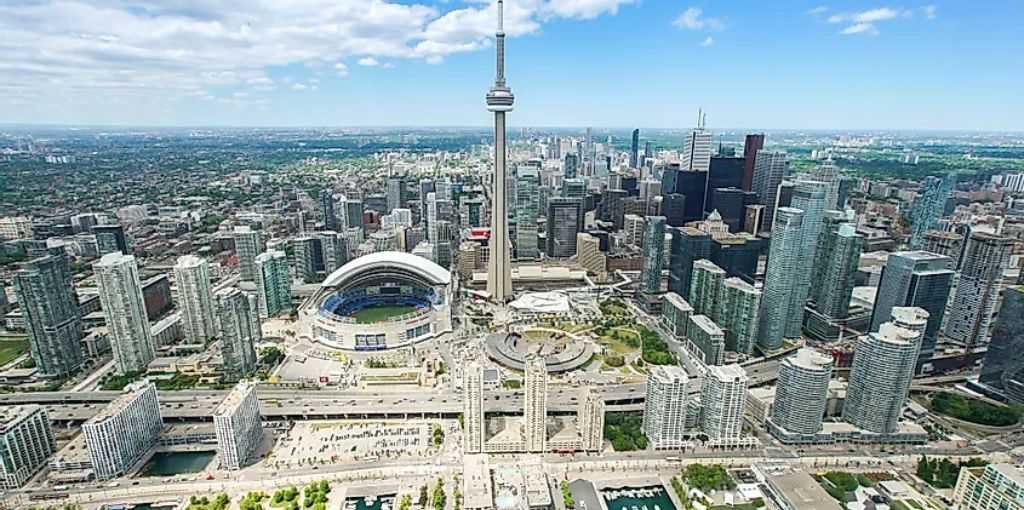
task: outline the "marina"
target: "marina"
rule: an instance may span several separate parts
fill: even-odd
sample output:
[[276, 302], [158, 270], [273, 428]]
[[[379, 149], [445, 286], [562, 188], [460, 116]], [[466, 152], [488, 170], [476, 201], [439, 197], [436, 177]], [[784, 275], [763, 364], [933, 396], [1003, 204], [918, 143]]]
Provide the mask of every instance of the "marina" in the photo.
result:
[[660, 486], [649, 486], [645, 487], [607, 488], [600, 491], [602, 497], [606, 503], [608, 510], [676, 510], [664, 488]]

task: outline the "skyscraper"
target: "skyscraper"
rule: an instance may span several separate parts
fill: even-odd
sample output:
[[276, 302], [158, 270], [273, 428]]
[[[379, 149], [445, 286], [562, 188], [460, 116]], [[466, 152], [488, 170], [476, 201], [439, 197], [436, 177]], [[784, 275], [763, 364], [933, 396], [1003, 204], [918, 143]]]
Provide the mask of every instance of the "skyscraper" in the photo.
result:
[[770, 429], [778, 427], [791, 434], [808, 435], [817, 434], [822, 428], [822, 422], [826, 409], [828, 389], [833, 367], [833, 359], [809, 347], [805, 347], [798, 350], [796, 354], [790, 356], [782, 361], [779, 371], [779, 378], [772, 412]]
[[[47, 377], [63, 377], [75, 373], [84, 361], [81, 345], [82, 329], [78, 299], [73, 287], [72, 278], [66, 255], [62, 250], [55, 250], [48, 255], [23, 263], [13, 277], [14, 289], [30, 340], [31, 354], [40, 375]], [[5, 290], [0, 285], [0, 293]]]
[[706, 115], [702, 111], [698, 113], [698, 123], [696, 128], [690, 132], [684, 140], [681, 164], [682, 171], [688, 171], [708, 172], [710, 168], [710, 162], [713, 151], [712, 140], [713, 136], [711, 132], [705, 129]]
[[464, 436], [464, 452], [469, 453], [484, 453], [485, 419], [483, 404], [483, 368], [476, 362], [471, 362], [465, 369], [464, 373], [463, 388], [464, 409], [463, 414], [465, 431]]
[[513, 296], [509, 247], [508, 214], [505, 192], [506, 174], [506, 139], [505, 114], [513, 109], [514, 95], [505, 82], [504, 62], [503, 1], [498, 0], [498, 27], [496, 35], [496, 80], [486, 97], [487, 109], [494, 113], [495, 127], [495, 170], [493, 182], [493, 200], [487, 286], [487, 290], [493, 300], [506, 303]]
[[946, 337], [968, 347], [972, 347], [985, 344], [988, 340], [990, 323], [997, 303], [1004, 269], [1008, 264], [1010, 253], [1014, 243], [1012, 239], [983, 232], [975, 232], [970, 237], [964, 256], [955, 296], [949, 308], [949, 315], [945, 330]]
[[716, 317], [723, 283], [726, 277], [726, 272], [710, 261], [702, 258], [693, 264], [693, 274], [688, 301], [693, 307], [696, 313]]
[[725, 349], [743, 354], [751, 354], [756, 343], [761, 299], [761, 291], [739, 278], [733, 277], [724, 280], [715, 321], [726, 331]]
[[811, 177], [812, 180], [824, 183], [826, 189], [825, 208], [828, 210], [844, 210], [846, 204], [840, 202], [840, 188], [842, 180], [838, 166], [835, 165], [830, 155], [823, 163], [813, 170]]
[[711, 318], [705, 315], [696, 314], [689, 317], [686, 332], [688, 342], [687, 347], [692, 355], [705, 365], [720, 365], [724, 363], [725, 355], [725, 333]]
[[672, 237], [669, 276], [669, 290], [683, 296], [689, 296], [692, 281], [693, 265], [697, 260], [711, 258], [711, 238], [707, 233], [692, 227], [681, 227], [671, 229]]
[[530, 167], [520, 167], [516, 182], [516, 206], [515, 210], [516, 226], [516, 258], [530, 260], [539, 258], [537, 221], [539, 213], [540, 201], [540, 177], [537, 169]]
[[639, 168], [639, 160], [638, 162], [639, 154], [639, 129], [634, 129], [632, 133], [631, 143], [630, 158], [630, 168]]
[[745, 409], [748, 378], [744, 369], [738, 363], [729, 365], [709, 367], [701, 389], [701, 429], [711, 441], [722, 442], [739, 439], [742, 431], [743, 417]]
[[525, 362], [524, 428], [525, 440], [525, 447], [528, 452], [540, 453], [546, 451], [547, 383], [547, 371], [544, 358], [535, 353], [527, 355]]
[[252, 282], [256, 280], [256, 272], [255, 259], [257, 255], [263, 252], [263, 240], [260, 232], [254, 230], [247, 226], [237, 226], [234, 231], [234, 236], [235, 250], [239, 265], [240, 277], [242, 281]]
[[401, 177], [390, 177], [387, 182], [387, 204], [388, 212], [391, 213], [396, 209], [405, 207], [405, 201], [406, 187], [404, 179]]
[[217, 451], [222, 467], [231, 470], [238, 470], [245, 466], [259, 446], [262, 438], [262, 428], [260, 407], [256, 392], [256, 384], [251, 382], [241, 382], [236, 385], [214, 411], [213, 419], [217, 443]]
[[576, 255], [576, 236], [582, 229], [582, 223], [583, 213], [581, 209], [582, 205], [581, 200], [556, 197], [548, 200], [548, 210], [546, 226], [546, 252], [549, 257], [556, 258], [565, 258]]
[[333, 193], [331, 189], [325, 189], [321, 191], [319, 196], [321, 209], [321, 213], [323, 220], [324, 228], [328, 230], [337, 230], [338, 226], [337, 216], [335, 212], [335, 206]]
[[891, 323], [883, 323], [878, 331], [859, 337], [850, 376], [847, 397], [843, 407], [843, 420], [855, 426], [876, 434], [890, 434], [897, 431], [899, 418], [910, 389], [921, 343], [920, 333], [901, 328]]
[[238, 380], [248, 376], [256, 369], [257, 359], [255, 346], [262, 338], [258, 313], [247, 295], [235, 288], [226, 288], [218, 291], [214, 297], [222, 358], [225, 380]]
[[272, 317], [291, 310], [290, 282], [287, 261], [287, 256], [284, 251], [269, 250], [256, 257], [256, 282], [260, 317]]
[[780, 186], [789, 171], [786, 151], [777, 151], [759, 150], [756, 155], [751, 191], [756, 192], [760, 204], [765, 206], [762, 225], [770, 230], [775, 225], [774, 216]]
[[798, 275], [797, 270], [800, 260], [796, 253], [805, 247], [801, 245], [804, 212], [799, 209], [786, 207], [779, 209], [773, 230], [761, 304], [758, 344], [765, 350], [778, 349], [782, 344], [782, 339], [788, 334], [787, 327], [792, 311], [792, 295], [796, 290]]
[[687, 414], [688, 376], [681, 367], [673, 365], [654, 366], [648, 379], [642, 418], [642, 429], [653, 449], [678, 449], [685, 446]]
[[893, 308], [903, 306], [924, 308], [929, 314], [928, 325], [922, 342], [920, 355], [923, 362], [931, 358], [939, 329], [942, 323], [954, 275], [952, 268], [952, 260], [948, 257], [921, 251], [904, 251], [890, 254], [882, 273], [872, 314], [870, 331], [877, 331], [881, 324], [891, 321]]
[[193, 255], [186, 255], [178, 259], [174, 269], [178, 306], [181, 311], [186, 336], [192, 344], [203, 344], [217, 336], [213, 299], [210, 282], [209, 265], [202, 259]]
[[910, 247], [914, 250], [924, 249], [925, 241], [924, 234], [928, 231], [936, 228], [936, 223], [942, 216], [946, 203], [955, 182], [955, 177], [948, 175], [942, 178], [933, 176], [927, 177], [923, 183], [921, 192], [913, 204], [910, 211], [911, 223], [911, 230]]
[[743, 155], [744, 159], [743, 176], [741, 189], [745, 191], [752, 191], [754, 171], [757, 152], [764, 148], [765, 134], [749, 134], [745, 136]]
[[1003, 301], [994, 324], [990, 341], [981, 369], [979, 380], [983, 384], [991, 388], [1016, 404], [1024, 404], [1024, 288], [1018, 285], [1006, 288], [1003, 294]]
[[853, 224], [846, 222], [847, 217], [838, 211], [826, 211], [826, 218], [819, 236], [815, 253], [815, 261], [811, 275], [810, 299], [815, 303], [815, 309], [829, 319], [843, 319], [847, 315], [863, 243], [863, 236], [857, 234]]
[[665, 228], [665, 216], [648, 216], [646, 220], [644, 239], [644, 245], [642, 253], [642, 268], [640, 286], [640, 292], [651, 294], [656, 294], [660, 292], [661, 282], [661, 272], [663, 268]]
[[126, 374], [145, 371], [148, 365], [155, 357], [155, 347], [150, 331], [135, 257], [116, 252], [104, 255], [93, 267], [98, 282], [100, 299], [110, 337], [116, 367], [119, 374]]
[[787, 318], [786, 337], [799, 338], [801, 334], [804, 314], [804, 309], [810, 290], [816, 249], [825, 211], [826, 185], [822, 182], [801, 180], [797, 182], [792, 201], [792, 207], [804, 211], [800, 233], [799, 250], [793, 253], [798, 259], [795, 275], [804, 275], [796, 279], [796, 284], [790, 298], [791, 310]]

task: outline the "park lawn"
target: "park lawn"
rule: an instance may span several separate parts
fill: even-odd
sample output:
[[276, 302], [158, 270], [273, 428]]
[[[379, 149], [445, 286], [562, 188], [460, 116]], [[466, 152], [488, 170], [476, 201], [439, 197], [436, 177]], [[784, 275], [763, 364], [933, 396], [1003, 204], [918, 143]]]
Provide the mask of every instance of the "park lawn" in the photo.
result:
[[381, 322], [391, 318], [407, 314], [416, 310], [416, 307], [405, 305], [386, 305], [382, 306], [376, 306], [356, 311], [353, 316], [359, 324], [363, 324]]
[[620, 355], [624, 355], [636, 352], [640, 349], [632, 347], [621, 340], [608, 336], [602, 336], [595, 341], [599, 344], [605, 346], [611, 351]]
[[6, 339], [0, 340], [0, 366], [5, 365], [25, 353], [29, 351], [29, 340], [25, 337], [21, 337], [17, 339]]

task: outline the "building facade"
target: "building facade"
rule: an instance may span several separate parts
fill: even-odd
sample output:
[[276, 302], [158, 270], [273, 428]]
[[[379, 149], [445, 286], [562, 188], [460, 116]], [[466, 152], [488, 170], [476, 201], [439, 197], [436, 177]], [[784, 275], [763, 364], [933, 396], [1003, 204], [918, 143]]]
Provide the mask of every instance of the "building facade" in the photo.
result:
[[725, 443], [739, 440], [742, 432], [743, 417], [746, 405], [748, 378], [744, 369], [737, 364], [714, 366], [709, 367], [701, 389], [701, 430], [712, 442]]
[[831, 380], [834, 359], [809, 347], [803, 347], [795, 354], [786, 358], [781, 364], [771, 419], [772, 427], [778, 427], [791, 434], [814, 435], [821, 431], [828, 400], [828, 387]]
[[547, 371], [543, 357], [535, 354], [527, 356], [525, 365], [524, 426], [524, 443], [527, 451], [537, 453], [546, 451], [547, 437], [546, 421], [547, 415]]
[[257, 360], [255, 346], [262, 338], [260, 322], [255, 304], [249, 296], [234, 287], [218, 290], [214, 298], [216, 313], [216, 323], [219, 327], [220, 348], [223, 359], [224, 375], [227, 380], [237, 380], [251, 375], [256, 370]]
[[748, 355], [752, 354], [757, 338], [761, 300], [761, 291], [742, 279], [733, 277], [725, 279], [722, 286], [721, 297], [718, 304], [717, 322], [726, 332], [725, 344], [727, 350]]
[[758, 331], [759, 336], [758, 345], [767, 350], [778, 349], [789, 332], [787, 327], [792, 310], [792, 295], [796, 290], [796, 278], [799, 262], [797, 252], [806, 247], [801, 245], [804, 215], [803, 210], [785, 207], [778, 210], [775, 220], [762, 297]]
[[155, 445], [163, 426], [156, 386], [148, 381], [144, 380], [128, 385], [122, 395], [108, 405], [104, 410], [83, 424], [82, 429], [95, 475], [98, 480], [105, 480], [123, 475]]
[[674, 365], [654, 366], [648, 379], [642, 422], [642, 429], [653, 449], [680, 449], [686, 445], [687, 431], [686, 432], [688, 393], [688, 377], [682, 368]]
[[202, 259], [192, 255], [187, 255], [179, 258], [174, 268], [175, 282], [177, 289], [177, 303], [182, 315], [186, 337], [190, 343], [199, 344], [205, 344], [217, 335], [213, 299], [210, 280], [209, 265]]
[[273, 317], [292, 310], [289, 273], [286, 254], [282, 251], [270, 250], [256, 257], [256, 283], [260, 317]]
[[954, 509], [959, 510], [1024, 510], [1024, 474], [1017, 467], [1010, 464], [990, 464], [984, 467], [968, 468], [962, 468], [953, 492]]
[[117, 373], [126, 374], [145, 371], [148, 365], [155, 357], [155, 345], [152, 339], [136, 262], [134, 256], [114, 252], [103, 256], [93, 267], [99, 287], [100, 299], [110, 337]]
[[0, 408], [0, 474], [2, 481], [1, 489], [8, 490], [19, 489], [37, 472], [46, 464], [47, 460], [56, 450], [56, 444], [45, 408], [38, 405], [19, 405]]
[[693, 266], [693, 273], [688, 301], [693, 307], [696, 313], [716, 317], [724, 281], [726, 277], [726, 272], [709, 260], [702, 259], [695, 262]]
[[948, 321], [944, 332], [947, 338], [969, 348], [986, 344], [989, 338], [989, 330], [997, 303], [1003, 275], [1003, 269], [1007, 266], [1014, 243], [1012, 239], [983, 232], [975, 232], [970, 237], [965, 251], [954, 298], [949, 308]]
[[214, 427], [217, 440], [217, 451], [222, 467], [231, 470], [238, 470], [245, 466], [262, 441], [262, 427], [260, 407], [256, 391], [256, 383], [242, 382], [234, 387], [225, 399], [218, 406], [213, 415]]
[[877, 434], [892, 434], [897, 432], [899, 418], [908, 395], [916, 365], [922, 336], [917, 332], [901, 328], [891, 323], [884, 323], [878, 331], [859, 337], [849, 380], [847, 395], [842, 414], [844, 421], [869, 432]]
[[661, 286], [661, 273], [664, 259], [665, 217], [661, 216], [649, 216], [646, 220], [640, 285], [640, 292], [650, 294], [656, 294], [660, 292]]
[[994, 324], [989, 346], [982, 364], [979, 381], [1012, 402], [1024, 405], [1024, 287], [1014, 286], [1005, 289], [1003, 293], [1003, 301]]
[[235, 250], [238, 261], [241, 280], [250, 282], [255, 281], [257, 276], [255, 260], [258, 255], [263, 252], [263, 241], [261, 233], [247, 226], [240, 226], [235, 228], [233, 235], [235, 246]]
[[546, 251], [548, 256], [554, 258], [566, 258], [577, 254], [576, 236], [582, 229], [582, 204], [580, 200], [555, 197], [548, 200], [547, 210], [548, 210], [546, 229]]
[[85, 358], [79, 341], [83, 335], [78, 299], [73, 287], [72, 278], [66, 255], [60, 251], [23, 263], [13, 277], [14, 289], [30, 340], [31, 355], [41, 375], [45, 377], [62, 377], [75, 373], [81, 366]]

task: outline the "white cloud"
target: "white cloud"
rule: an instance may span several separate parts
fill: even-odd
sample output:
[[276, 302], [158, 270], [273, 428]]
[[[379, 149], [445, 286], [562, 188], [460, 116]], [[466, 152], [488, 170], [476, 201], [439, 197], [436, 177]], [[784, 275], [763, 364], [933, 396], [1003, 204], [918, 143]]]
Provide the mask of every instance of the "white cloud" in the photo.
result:
[[291, 89], [295, 91], [302, 91], [307, 90], [308, 86], [302, 83], [296, 83], [292, 85]]
[[372, 57], [366, 57], [359, 59], [358, 64], [362, 66], [373, 67], [380, 65], [380, 62], [376, 59]]
[[714, 44], [714, 40], [712, 36], [708, 36], [701, 42], [700, 46], [704, 47], [708, 47]]
[[[213, 0], [0, 0], [0, 105], [10, 100], [46, 101], [50, 97], [82, 102], [100, 98], [204, 97], [190, 94], [219, 86], [244, 85], [266, 89], [274, 86], [269, 70], [294, 65], [334, 71], [340, 77], [348, 74], [345, 58], [370, 58], [386, 67], [390, 62], [410, 58], [438, 64], [451, 54], [489, 49], [496, 24], [495, 3], [475, 0], [452, 7], [445, 2], [433, 5], [426, 0], [249, 0], [242, 2]], [[556, 20], [584, 20], [615, 13], [638, 0], [516, 0], [505, 5], [505, 31], [512, 38], [539, 32], [544, 23]]]
[[828, 6], [822, 5], [811, 9], [806, 12], [809, 15], [816, 16], [821, 15], [828, 11]]
[[[847, 35], [858, 34], [875, 35], [879, 33], [878, 24], [900, 18], [915, 18], [916, 9], [900, 9], [888, 7], [879, 7], [868, 10], [833, 14], [826, 19], [829, 24], [842, 24], [846, 25], [839, 33]], [[935, 17], [936, 11], [934, 4], [920, 8], [920, 14], [926, 18], [931, 19]]]
[[724, 26], [724, 22], [717, 18], [703, 16], [703, 10], [698, 7], [689, 7], [672, 22], [676, 27], [684, 29], [697, 30], [705, 29], [714, 30], [721, 30]]

